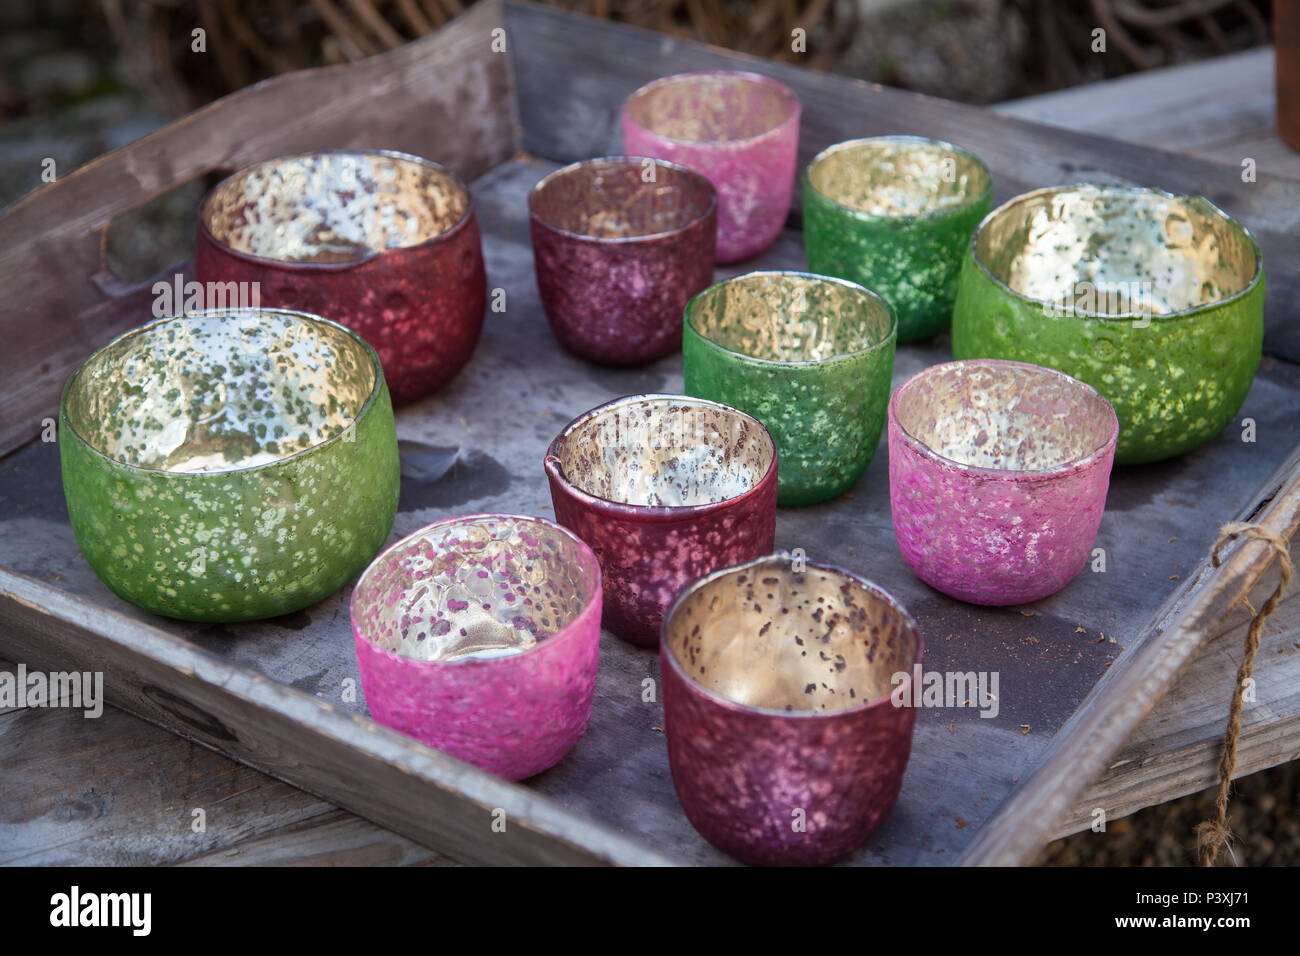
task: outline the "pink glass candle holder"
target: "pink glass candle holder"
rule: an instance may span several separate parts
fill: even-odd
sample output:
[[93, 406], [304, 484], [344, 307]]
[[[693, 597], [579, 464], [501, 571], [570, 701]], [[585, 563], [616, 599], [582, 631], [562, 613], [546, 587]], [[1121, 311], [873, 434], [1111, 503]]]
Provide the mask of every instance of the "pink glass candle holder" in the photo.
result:
[[1036, 601], [1060, 590], [1082, 570], [1089, 556], [1103, 513], [1119, 431], [1113, 407], [1093, 388], [1061, 372], [1025, 363], [994, 360], [967, 360], [933, 366], [914, 375], [896, 389], [887, 408], [891, 507], [897, 542], [904, 559], [922, 581], [953, 598], [981, 605], [1009, 605]]
[[764, 865], [826, 865], [862, 845], [879, 827], [895, 805], [910, 754], [916, 711], [912, 706], [896, 706], [892, 694], [909, 701], [913, 673], [923, 660], [923, 643], [916, 622], [888, 593], [848, 571], [812, 562], [795, 562], [783, 552], [713, 573], [684, 590], [667, 614], [660, 648], [665, 726], [671, 774], [684, 812], [697, 831], [719, 849], [743, 862]]
[[546, 519], [489, 513], [437, 521], [391, 546], [370, 565], [354, 589], [350, 607], [356, 652], [366, 701], [376, 721], [506, 779], [524, 779], [555, 765], [584, 734], [590, 716], [597, 672], [601, 605], [600, 569], [594, 553], [574, 535]]
[[780, 234], [789, 212], [794, 182], [801, 107], [795, 93], [782, 83], [760, 74], [735, 71], [711, 71], [679, 74], [655, 80], [632, 93], [622, 110], [624, 152], [670, 160], [702, 173], [712, 181], [719, 194], [717, 261], [723, 264], [747, 258], [765, 250]]
[[570, 352], [599, 363], [616, 366], [645, 364], [680, 350], [685, 302], [711, 283], [717, 228], [717, 193], [708, 179], [683, 167], [650, 158], [610, 157], [583, 161], [553, 172], [534, 186], [529, 196], [530, 226], [537, 281], [548, 320], [557, 339]]
[[473, 199], [463, 182], [449, 170], [427, 160], [397, 152], [339, 150], [274, 159], [245, 168], [219, 183], [201, 205], [195, 255], [195, 276], [210, 289], [255, 290], [260, 305], [296, 309], [336, 320], [359, 333], [378, 351], [395, 405], [412, 401], [440, 388], [468, 362], [480, 335], [486, 306], [486, 276]]
[[604, 581], [604, 624], [616, 635], [634, 644], [652, 646], [658, 641], [664, 610], [685, 585], [713, 570], [771, 552], [774, 543], [778, 453], [770, 434], [755, 418], [726, 405], [685, 396], [639, 395], [621, 398], [597, 407], [573, 420], [551, 444], [545, 462], [556, 520], [586, 542], [599, 558]]

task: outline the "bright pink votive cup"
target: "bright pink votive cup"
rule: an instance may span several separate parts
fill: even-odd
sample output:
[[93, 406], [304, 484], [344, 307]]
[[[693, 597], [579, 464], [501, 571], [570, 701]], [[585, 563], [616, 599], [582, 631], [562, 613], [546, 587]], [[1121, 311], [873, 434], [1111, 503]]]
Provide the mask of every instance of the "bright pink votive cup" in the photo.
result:
[[544, 463], [557, 521], [587, 543], [599, 558], [604, 586], [604, 625], [623, 640], [651, 647], [658, 642], [664, 611], [684, 586], [713, 570], [769, 553], [774, 545], [777, 484], [777, 453], [774, 441], [760, 422], [735, 408], [708, 400], [676, 395], [634, 395], [603, 404], [574, 419], [551, 444]]
[[697, 831], [713, 845], [744, 863], [767, 865], [816, 865], [829, 863], [859, 847], [879, 828], [896, 803], [911, 750], [916, 708], [894, 704], [911, 698], [912, 675], [923, 660], [923, 642], [915, 621], [891, 595], [850, 572], [779, 553], [713, 573], [684, 590], [666, 616], [660, 649], [665, 725], [671, 774], [684, 812]]
[[351, 597], [351, 618], [364, 693], [373, 718], [380, 723], [509, 780], [524, 779], [555, 765], [584, 734], [590, 717], [597, 672], [601, 603], [600, 569], [594, 553], [572, 533], [543, 518], [489, 514], [450, 518], [425, 527], [382, 552], [361, 577]]
[[981, 605], [1027, 604], [1057, 592], [1077, 576], [1087, 562], [1103, 515], [1119, 427], [1113, 407], [1095, 389], [1061, 372], [1026, 363], [995, 360], [967, 360], [932, 366], [911, 377], [895, 390], [887, 410], [891, 506], [897, 542], [904, 559], [922, 581], [953, 598]]
[[622, 118], [624, 153], [671, 160], [706, 175], [719, 193], [717, 261], [724, 264], [753, 256], [770, 246], [782, 230], [790, 208], [795, 175], [801, 107], [795, 93], [786, 85], [760, 74], [738, 71], [712, 71], [677, 74], [653, 81], [634, 92], [624, 104]]

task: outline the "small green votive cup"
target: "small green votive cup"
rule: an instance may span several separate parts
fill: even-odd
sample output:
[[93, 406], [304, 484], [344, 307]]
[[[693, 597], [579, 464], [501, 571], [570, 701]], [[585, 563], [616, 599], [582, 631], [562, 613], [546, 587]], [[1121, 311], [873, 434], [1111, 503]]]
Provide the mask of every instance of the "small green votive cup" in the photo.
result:
[[1114, 405], [1120, 428], [1115, 462], [1122, 465], [1152, 462], [1185, 453], [1216, 437], [1241, 409], [1261, 360], [1265, 287], [1261, 251], [1249, 231], [1202, 196], [1178, 196], [1151, 188], [1084, 184], [1040, 189], [1014, 198], [988, 215], [968, 244], [953, 318], [952, 347], [956, 359], [990, 358], [1020, 361], [1058, 369], [1092, 386]]
[[900, 135], [866, 138], [839, 143], [825, 149], [808, 164], [803, 177], [803, 234], [808, 267], [812, 272], [850, 280], [878, 293], [890, 303], [898, 316], [899, 342], [929, 340], [950, 326], [963, 254], [975, 229], [991, 208], [992, 176], [985, 164], [972, 153], [944, 141]]
[[319, 317], [282, 309], [207, 310], [160, 319], [125, 333], [88, 358], [71, 376], [63, 393], [58, 435], [64, 491], [73, 532], [86, 560], [109, 589], [125, 600], [159, 615], [194, 621], [233, 622], [284, 615], [320, 601], [361, 572], [383, 545], [394, 521], [399, 491], [399, 460], [391, 401], [376, 351], [349, 328]]
[[686, 306], [683, 343], [685, 393], [730, 405], [758, 418], [770, 432], [778, 448], [778, 505], [803, 506], [833, 498], [848, 490], [867, 468], [876, 450], [884, 424], [894, 360], [898, 325], [894, 310], [882, 297], [850, 281], [798, 272], [754, 272], [715, 284], [697, 295]]

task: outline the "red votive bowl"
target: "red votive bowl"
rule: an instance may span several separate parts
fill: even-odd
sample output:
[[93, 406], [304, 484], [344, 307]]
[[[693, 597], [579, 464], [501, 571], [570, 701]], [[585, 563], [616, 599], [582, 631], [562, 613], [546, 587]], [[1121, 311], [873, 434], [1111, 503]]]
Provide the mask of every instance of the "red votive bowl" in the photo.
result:
[[1094, 388], [1061, 372], [1028, 363], [975, 359], [930, 366], [896, 388], [887, 410], [891, 511], [900, 553], [919, 578], [957, 600], [984, 605], [1007, 605], [1033, 602], [1062, 589], [1085, 567], [1102, 518], [1119, 430], [1115, 409]]
[[681, 166], [647, 158], [613, 157], [582, 161], [549, 174], [534, 186], [529, 196], [530, 224], [537, 283], [551, 328], [564, 348], [601, 365], [624, 366], [644, 364], [681, 350], [684, 307], [689, 299], [711, 283], [717, 228], [717, 194], [708, 179]]
[[664, 611], [684, 585], [714, 570], [771, 552], [774, 543], [778, 453], [770, 435], [756, 419], [731, 407], [706, 400], [674, 395], [638, 395], [621, 398], [594, 408], [569, 423], [551, 445], [545, 463], [556, 520], [586, 542], [599, 557], [604, 585], [604, 622], [614, 634], [634, 644], [651, 647], [658, 641]]
[[506, 779], [524, 779], [555, 765], [587, 730], [597, 673], [601, 602], [600, 568], [593, 552], [573, 534], [545, 519], [486, 513], [437, 521], [391, 546], [374, 561], [358, 581], [349, 606], [365, 700], [376, 721]]
[[801, 107], [795, 93], [782, 83], [760, 74], [738, 71], [706, 71], [663, 77], [636, 90], [623, 105], [622, 122], [624, 151], [629, 154], [651, 156], [677, 162], [710, 178], [719, 193], [717, 261], [723, 263], [745, 259], [767, 249], [781, 232], [789, 212], [795, 175]]
[[395, 405], [432, 393], [451, 379], [468, 361], [480, 336], [486, 304], [486, 276], [473, 198], [464, 183], [450, 171], [430, 161], [398, 152], [338, 150], [272, 159], [240, 170], [216, 186], [201, 205], [195, 255], [196, 278], [224, 296], [254, 289], [260, 305], [296, 309], [333, 319], [361, 334], [378, 352]]
[[910, 753], [916, 712], [912, 706], [895, 706], [894, 693], [910, 701], [912, 674], [924, 658], [918, 625], [897, 601], [875, 585], [847, 571], [779, 553], [715, 572], [683, 590], [666, 615], [660, 648], [665, 726], [671, 772], [680, 803], [694, 828], [715, 847], [743, 862], [761, 865], [818, 865], [832, 862], [864, 844], [895, 806]]

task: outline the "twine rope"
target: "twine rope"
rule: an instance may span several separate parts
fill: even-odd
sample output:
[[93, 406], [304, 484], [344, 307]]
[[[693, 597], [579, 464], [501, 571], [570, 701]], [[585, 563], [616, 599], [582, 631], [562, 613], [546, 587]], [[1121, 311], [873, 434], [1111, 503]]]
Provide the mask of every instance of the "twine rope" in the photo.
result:
[[1280, 571], [1279, 585], [1256, 613], [1248, 599], [1244, 601], [1252, 616], [1246, 637], [1243, 658], [1238, 669], [1219, 768], [1219, 779], [1214, 818], [1198, 824], [1196, 828], [1198, 855], [1202, 866], [1213, 866], [1218, 855], [1232, 835], [1228, 825], [1227, 808], [1231, 783], [1237, 760], [1236, 752], [1246, 683], [1251, 677], [1265, 619], [1275, 610], [1292, 578], [1294, 571], [1287, 540], [1277, 533], [1260, 525], [1242, 522], [1230, 522], [1220, 527], [1220, 535], [1212, 551], [1212, 561], [1215, 568], [1220, 566], [1219, 552], [1225, 545], [1241, 536], [1257, 539], [1269, 545], [1275, 552]]

